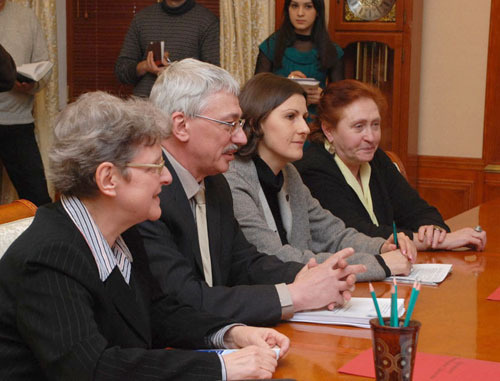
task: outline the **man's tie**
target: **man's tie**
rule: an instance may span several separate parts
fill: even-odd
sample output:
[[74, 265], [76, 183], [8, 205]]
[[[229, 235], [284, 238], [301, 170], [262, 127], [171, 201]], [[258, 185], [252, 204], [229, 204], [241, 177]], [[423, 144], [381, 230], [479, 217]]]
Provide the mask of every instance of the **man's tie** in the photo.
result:
[[204, 188], [200, 188], [198, 192], [195, 196], [196, 206], [196, 219], [199, 243], [203, 266], [203, 269], [206, 282], [210, 287], [213, 285], [212, 278], [211, 259], [210, 255], [209, 242], [206, 214], [206, 209], [205, 192]]

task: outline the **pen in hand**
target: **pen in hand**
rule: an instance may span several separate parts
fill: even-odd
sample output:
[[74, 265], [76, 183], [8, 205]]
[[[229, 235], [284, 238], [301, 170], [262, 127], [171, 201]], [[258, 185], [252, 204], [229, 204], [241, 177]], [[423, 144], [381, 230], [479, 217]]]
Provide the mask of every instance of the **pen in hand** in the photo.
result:
[[394, 220], [392, 225], [393, 227], [393, 236], [394, 242], [396, 246], [396, 248], [400, 248], [399, 247], [397, 236], [397, 231], [395, 222]]

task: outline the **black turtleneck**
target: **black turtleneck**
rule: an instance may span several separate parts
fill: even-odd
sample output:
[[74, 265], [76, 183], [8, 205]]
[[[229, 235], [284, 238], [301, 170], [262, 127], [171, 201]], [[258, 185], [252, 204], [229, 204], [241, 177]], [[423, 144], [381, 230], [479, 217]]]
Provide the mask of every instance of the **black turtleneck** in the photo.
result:
[[255, 156], [253, 159], [254, 164], [255, 164], [259, 180], [261, 186], [272, 213], [280, 238], [283, 245], [288, 244], [286, 236], [286, 232], [283, 226], [277, 194], [279, 193], [284, 183], [284, 178], [281, 170], [276, 176], [266, 163], [259, 157]]
[[171, 7], [167, 5], [166, 0], [163, 0], [161, 4], [163, 10], [167, 13], [171, 15], [179, 15], [183, 14], [187, 12], [193, 8], [195, 4], [195, 0], [187, 0], [181, 5], [177, 7]]
[[312, 41], [312, 36], [310, 35], [304, 35], [296, 33], [295, 35], [296, 39], [296, 40], [305, 41]]

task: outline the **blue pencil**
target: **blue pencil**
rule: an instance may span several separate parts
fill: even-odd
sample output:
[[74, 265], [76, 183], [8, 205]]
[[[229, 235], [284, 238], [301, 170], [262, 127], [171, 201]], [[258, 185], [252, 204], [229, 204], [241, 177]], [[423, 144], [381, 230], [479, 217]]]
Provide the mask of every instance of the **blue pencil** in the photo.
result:
[[395, 221], [393, 221], [393, 236], [394, 242], [397, 248], [399, 248], [397, 236], [397, 231]]
[[403, 327], [407, 327], [410, 321], [412, 313], [420, 291], [420, 283], [417, 283], [417, 281], [415, 281], [410, 298], [408, 308]]
[[373, 286], [372, 285], [370, 281], [369, 284], [369, 288], [374, 304], [377, 314], [379, 322], [380, 325], [383, 326], [385, 325], [382, 317], [374, 290]]

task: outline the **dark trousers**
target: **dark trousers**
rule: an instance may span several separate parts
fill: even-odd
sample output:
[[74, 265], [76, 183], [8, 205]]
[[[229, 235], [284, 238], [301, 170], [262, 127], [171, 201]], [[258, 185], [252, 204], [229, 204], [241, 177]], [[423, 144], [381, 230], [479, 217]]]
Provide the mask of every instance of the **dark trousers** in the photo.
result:
[[9, 125], [0, 125], [0, 158], [20, 198], [28, 199], [38, 206], [47, 203], [51, 202], [48, 192], [43, 166], [39, 150], [34, 135], [34, 123], [29, 124]]

